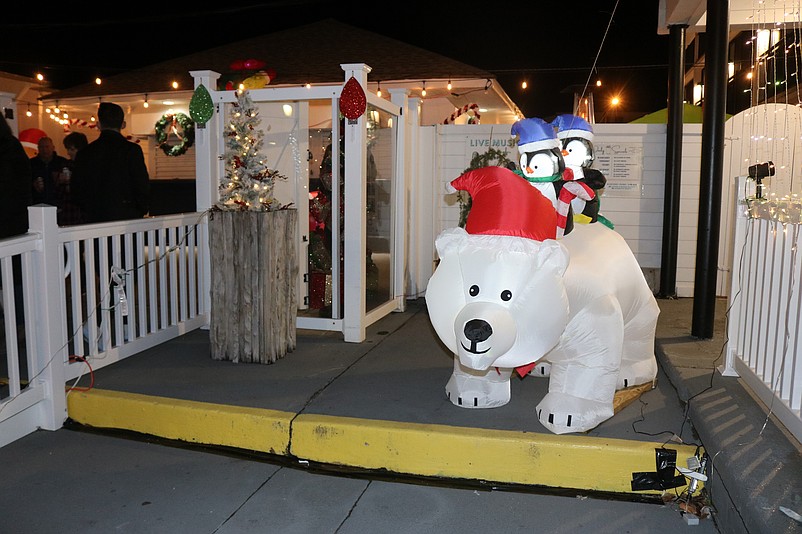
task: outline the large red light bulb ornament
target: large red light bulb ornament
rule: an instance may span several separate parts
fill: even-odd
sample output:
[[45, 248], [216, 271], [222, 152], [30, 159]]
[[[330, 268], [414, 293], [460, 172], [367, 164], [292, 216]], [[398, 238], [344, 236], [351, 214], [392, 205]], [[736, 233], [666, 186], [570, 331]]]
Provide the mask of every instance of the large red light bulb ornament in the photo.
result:
[[345, 84], [341, 93], [339, 103], [340, 113], [349, 120], [349, 124], [355, 124], [358, 118], [366, 112], [366, 96], [362, 87], [353, 75]]

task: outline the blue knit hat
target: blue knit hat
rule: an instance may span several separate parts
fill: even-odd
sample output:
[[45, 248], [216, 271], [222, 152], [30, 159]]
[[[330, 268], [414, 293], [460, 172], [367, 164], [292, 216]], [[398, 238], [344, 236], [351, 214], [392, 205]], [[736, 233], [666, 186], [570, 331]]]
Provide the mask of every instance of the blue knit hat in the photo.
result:
[[518, 146], [519, 153], [534, 152], [540, 150], [555, 148], [559, 148], [560, 144], [555, 134], [553, 126], [539, 118], [528, 118], [519, 120], [512, 125], [511, 135], [519, 135]]
[[557, 116], [551, 123], [556, 132], [558, 139], [571, 138], [582, 138], [591, 141], [593, 140], [593, 132], [589, 123], [581, 117], [570, 114], [563, 114]]

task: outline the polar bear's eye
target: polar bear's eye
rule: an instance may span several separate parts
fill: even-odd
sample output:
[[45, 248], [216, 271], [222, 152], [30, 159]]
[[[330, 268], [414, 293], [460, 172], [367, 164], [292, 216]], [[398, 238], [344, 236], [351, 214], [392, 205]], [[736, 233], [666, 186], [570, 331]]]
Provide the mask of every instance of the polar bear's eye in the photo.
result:
[[479, 287], [476, 285], [472, 285], [469, 289], [469, 293], [470, 295], [475, 297], [476, 296], [479, 294]]
[[503, 290], [501, 294], [501, 298], [503, 301], [507, 301], [511, 300], [512, 296], [512, 292], [509, 290]]

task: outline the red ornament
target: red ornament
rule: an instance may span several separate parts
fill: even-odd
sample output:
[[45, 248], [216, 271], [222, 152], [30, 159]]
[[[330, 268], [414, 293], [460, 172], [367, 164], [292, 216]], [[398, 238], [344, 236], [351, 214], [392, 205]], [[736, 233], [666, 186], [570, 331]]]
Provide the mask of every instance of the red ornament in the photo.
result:
[[261, 60], [250, 58], [252, 59], [246, 59], [243, 63], [244, 69], [249, 70], [257, 70], [265, 68], [266, 63]]
[[230, 65], [231, 70], [236, 71], [243, 70], [244, 66], [244, 60], [234, 60]]
[[350, 120], [357, 120], [366, 110], [366, 97], [363, 89], [356, 79], [353, 75], [345, 84], [340, 96], [339, 105], [340, 111], [344, 117]]

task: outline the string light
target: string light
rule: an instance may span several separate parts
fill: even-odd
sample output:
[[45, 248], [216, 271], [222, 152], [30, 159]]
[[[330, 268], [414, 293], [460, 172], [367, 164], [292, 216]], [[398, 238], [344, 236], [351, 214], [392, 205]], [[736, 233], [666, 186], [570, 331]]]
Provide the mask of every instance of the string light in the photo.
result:
[[30, 108], [30, 104], [28, 104], [26, 114], [27, 117], [31, 117], [32, 115], [31, 109]]
[[95, 84], [97, 85], [101, 85], [102, 83], [102, 81], [100, 77], [96, 77], [95, 80]]
[[449, 79], [447, 84], [447, 88], [450, 92], [452, 89], [452, 84], [450, 79]]
[[36, 73], [36, 75], [35, 76], [38, 81], [43, 82], [44, 80], [44, 75], [41, 73]]
[[145, 94], [145, 97], [143, 107], [145, 108], [149, 108], [148, 95], [149, 94]]
[[382, 92], [381, 88], [380, 81], [378, 82], [377, 95], [378, 97], [382, 97]]
[[528, 86], [528, 84], [526, 80], [524, 80], [521, 84], [521, 88], [524, 89], [526, 89]]
[[421, 96], [424, 97], [425, 97], [427, 93], [425, 85], [426, 82], [424, 80], [422, 83], [422, 87]]

